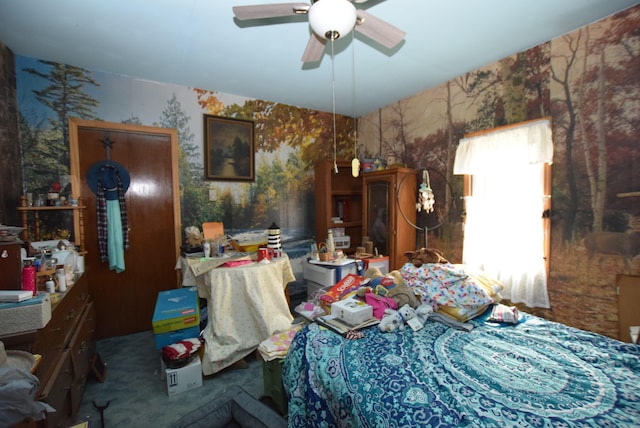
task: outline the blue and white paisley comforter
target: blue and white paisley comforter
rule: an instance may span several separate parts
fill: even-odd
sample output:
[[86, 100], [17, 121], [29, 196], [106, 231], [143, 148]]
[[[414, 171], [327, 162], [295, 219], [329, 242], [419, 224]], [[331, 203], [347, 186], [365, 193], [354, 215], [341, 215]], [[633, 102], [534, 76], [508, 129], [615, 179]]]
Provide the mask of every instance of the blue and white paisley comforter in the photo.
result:
[[418, 333], [406, 328], [404, 332], [382, 333], [375, 327], [366, 329], [364, 339], [348, 340], [315, 324], [303, 328], [295, 337], [283, 367], [283, 382], [289, 398], [289, 426], [294, 427], [464, 427], [640, 427], [640, 347], [524, 314], [523, 321], [514, 326], [497, 327], [476, 319], [474, 331], [464, 332], [431, 321]]

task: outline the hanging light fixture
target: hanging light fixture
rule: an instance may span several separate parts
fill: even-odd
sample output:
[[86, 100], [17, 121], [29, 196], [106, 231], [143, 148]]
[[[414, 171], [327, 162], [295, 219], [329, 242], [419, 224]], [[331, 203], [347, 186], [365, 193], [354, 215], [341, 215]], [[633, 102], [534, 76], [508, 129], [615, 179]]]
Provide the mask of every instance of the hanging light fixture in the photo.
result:
[[355, 6], [349, 0], [317, 0], [310, 8], [308, 12], [309, 23], [313, 31], [319, 36], [328, 40], [335, 40], [347, 34], [352, 31], [355, 25], [357, 17]]
[[434, 197], [433, 191], [430, 187], [430, 180], [429, 175], [426, 169], [423, 172], [423, 180], [419, 188], [418, 193], [418, 200], [416, 204], [416, 208], [418, 212], [423, 210], [427, 213], [430, 213], [434, 211], [435, 198]]

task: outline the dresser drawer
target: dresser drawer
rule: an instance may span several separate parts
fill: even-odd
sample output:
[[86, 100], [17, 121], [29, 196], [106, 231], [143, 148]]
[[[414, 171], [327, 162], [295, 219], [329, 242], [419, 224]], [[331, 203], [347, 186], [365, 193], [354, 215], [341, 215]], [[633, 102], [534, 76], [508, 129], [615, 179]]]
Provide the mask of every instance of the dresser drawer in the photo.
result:
[[89, 362], [92, 345], [91, 339], [95, 330], [95, 312], [93, 302], [89, 302], [85, 307], [75, 332], [69, 345], [71, 352], [72, 361], [75, 377], [85, 376], [89, 370]]
[[47, 413], [47, 427], [65, 427], [72, 412], [71, 405], [71, 398], [70, 394], [73, 381], [73, 372], [70, 351], [66, 350], [62, 354], [55, 367], [49, 382], [44, 386], [38, 399], [46, 402], [51, 406], [56, 409], [57, 412]]
[[52, 371], [61, 353], [68, 347], [72, 337], [75, 332], [78, 321], [89, 299], [88, 290], [85, 277], [81, 279], [69, 289], [61, 300], [52, 309], [52, 317], [48, 324], [37, 332], [35, 340], [32, 347], [32, 352], [40, 354], [42, 358], [36, 373], [37, 377], [46, 382], [52, 374]]

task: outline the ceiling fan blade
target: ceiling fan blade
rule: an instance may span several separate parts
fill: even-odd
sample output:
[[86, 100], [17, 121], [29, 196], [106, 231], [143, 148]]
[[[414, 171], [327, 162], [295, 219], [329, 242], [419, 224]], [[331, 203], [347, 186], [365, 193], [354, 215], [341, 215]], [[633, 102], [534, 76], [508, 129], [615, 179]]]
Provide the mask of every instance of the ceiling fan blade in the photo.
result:
[[312, 32], [302, 57], [303, 62], [315, 62], [320, 61], [324, 52], [326, 40], [320, 37], [316, 34]]
[[357, 9], [357, 17], [358, 17], [355, 28], [356, 31], [390, 49], [399, 44], [404, 38], [406, 34], [405, 32], [390, 24], [372, 15], [361, 9]]
[[299, 14], [306, 14], [311, 5], [304, 3], [276, 3], [274, 4], [248, 5], [246, 6], [233, 6], [232, 9], [237, 19], [241, 20], [258, 19], [292, 16]]

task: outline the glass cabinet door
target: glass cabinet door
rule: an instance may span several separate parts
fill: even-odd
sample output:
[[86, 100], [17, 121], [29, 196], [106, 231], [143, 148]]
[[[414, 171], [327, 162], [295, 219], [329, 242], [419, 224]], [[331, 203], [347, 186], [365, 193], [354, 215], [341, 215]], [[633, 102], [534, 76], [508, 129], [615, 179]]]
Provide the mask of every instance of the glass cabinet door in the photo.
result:
[[377, 248], [378, 252], [385, 255], [389, 254], [389, 233], [390, 227], [389, 214], [389, 204], [391, 193], [391, 184], [387, 181], [376, 181], [367, 183], [366, 187], [367, 197], [367, 233], [369, 237], [373, 242], [374, 248]]

